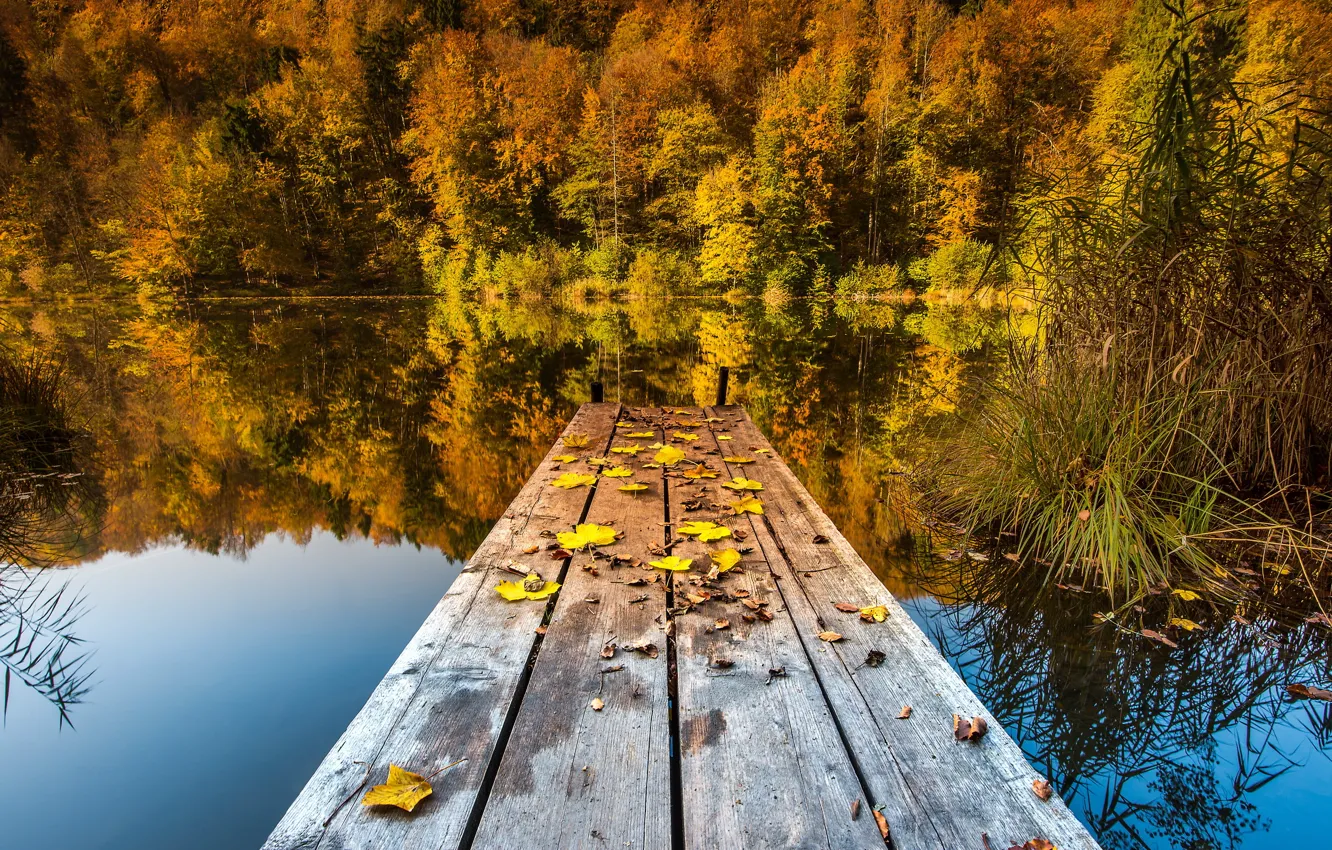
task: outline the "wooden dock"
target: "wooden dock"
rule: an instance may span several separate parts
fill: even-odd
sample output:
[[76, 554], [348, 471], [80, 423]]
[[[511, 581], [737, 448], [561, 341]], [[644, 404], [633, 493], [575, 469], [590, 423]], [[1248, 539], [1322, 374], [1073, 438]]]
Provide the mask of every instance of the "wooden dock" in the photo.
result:
[[[1065, 850], [1095, 850], [1098, 845], [1057, 796], [1044, 801], [1032, 788], [1040, 778], [1015, 744], [865, 565], [739, 406], [664, 410], [586, 403], [317, 770], [265, 844], [267, 850], [432, 848], [716, 850], [720, 848], [895, 848], [899, 850], [1004, 850], [1040, 837]], [[434, 791], [412, 813], [359, 802], [366, 788], [384, 781], [390, 762], [425, 776], [452, 764], [430, 780]], [[613, 527], [620, 539], [562, 557], [556, 536], [583, 522]], [[507, 601], [495, 588], [530, 571], [563, 586], [544, 600]], [[989, 732], [976, 740], [957, 740], [953, 718], [984, 718]], [[685, 523], [703, 521], [730, 528], [731, 537], [702, 543]], [[730, 548], [742, 554], [737, 566], [716, 570], [709, 554]], [[595, 483], [564, 489], [552, 483], [568, 472], [596, 476]], [[652, 567], [667, 554], [694, 562], [686, 572]], [[732, 504], [747, 495], [758, 497], [764, 513], [736, 513]], [[684, 460], [657, 466], [658, 443], [681, 450]], [[734, 491], [720, 486], [739, 478], [758, 481], [763, 489]], [[616, 465], [631, 470], [630, 478], [596, 475]], [[635, 480], [647, 489], [621, 490]]]

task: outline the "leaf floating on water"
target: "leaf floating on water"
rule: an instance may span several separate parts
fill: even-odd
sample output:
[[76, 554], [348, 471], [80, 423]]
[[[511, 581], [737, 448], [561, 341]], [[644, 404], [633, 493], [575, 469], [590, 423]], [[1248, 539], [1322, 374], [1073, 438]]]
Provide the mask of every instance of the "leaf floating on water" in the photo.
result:
[[1332, 691], [1310, 685], [1300, 684], [1287, 685], [1287, 690], [1290, 695], [1296, 699], [1314, 699], [1332, 702]]
[[738, 464], [752, 463], [756, 460], [750, 457], [734, 456], [729, 457], [723, 457], [723, 461], [727, 463]]
[[1182, 618], [1172, 618], [1168, 621], [1170, 625], [1185, 629], [1187, 631], [1191, 631], [1204, 629], [1204, 627], [1193, 621]]
[[1178, 648], [1178, 644], [1168, 638], [1164, 635], [1154, 630], [1148, 629], [1143, 629], [1140, 633], [1142, 636], [1155, 641], [1172, 648]]
[[762, 484], [755, 480], [740, 477], [736, 478], [729, 482], [723, 483], [722, 486], [737, 491], [760, 491], [764, 489]]
[[834, 642], [842, 640], [844, 636], [839, 633], [831, 631], [824, 631], [819, 633], [818, 632], [818, 637], [825, 642]]
[[726, 548], [709, 553], [712, 563], [716, 565], [720, 574], [728, 571], [740, 562], [742, 556], [738, 551], [732, 548]]
[[582, 486], [589, 486], [595, 483], [597, 479], [595, 475], [580, 473], [569, 472], [563, 474], [552, 482], [554, 487], [565, 489], [570, 489]]
[[725, 538], [731, 536], [731, 529], [725, 526], [721, 526], [709, 521], [690, 521], [680, 525], [677, 530], [680, 534], [688, 536], [696, 536], [701, 542], [708, 542]]
[[1049, 801], [1053, 795], [1053, 789], [1051, 784], [1048, 780], [1039, 778], [1032, 781], [1032, 788], [1037, 797], [1043, 801]]
[[733, 511], [735, 515], [740, 515], [748, 512], [759, 515], [764, 515], [763, 503], [758, 499], [752, 496], [747, 496], [737, 501], [730, 503], [730, 507]]
[[387, 805], [395, 806], [411, 813], [423, 799], [431, 794], [433, 789], [425, 777], [403, 769], [394, 764], [390, 764], [386, 783], [372, 787], [363, 797], [362, 804], [366, 806]]
[[1200, 595], [1192, 591], [1184, 589], [1177, 589], [1172, 590], [1172, 594], [1178, 596], [1181, 600], [1186, 602], [1191, 601], [1195, 601], [1201, 598]]
[[664, 466], [672, 466], [684, 459], [685, 455], [683, 451], [673, 446], [663, 446], [654, 456], [653, 461]]
[[619, 491], [624, 492], [635, 493], [644, 491], [648, 489], [647, 485], [635, 482], [618, 487]]
[[684, 571], [689, 569], [692, 563], [692, 559], [682, 559], [674, 555], [670, 555], [656, 561], [650, 561], [649, 564], [654, 567], [671, 571]]
[[509, 601], [534, 600], [544, 599], [559, 590], [561, 586], [559, 583], [545, 581], [535, 573], [530, 573], [523, 582], [502, 581], [494, 588], [503, 598]]
[[603, 470], [602, 474], [604, 477], [617, 478], [629, 477], [633, 475], [632, 470], [624, 467], [614, 467], [610, 469]]
[[871, 606], [859, 609], [860, 619], [869, 622], [873, 622], [882, 623], [888, 618], [888, 612], [886, 606], [880, 605], [876, 606]]
[[577, 525], [572, 532], [565, 531], [557, 533], [557, 539], [560, 545], [570, 550], [576, 550], [595, 545], [599, 546], [613, 544], [616, 539], [616, 530], [610, 527], [591, 523]]

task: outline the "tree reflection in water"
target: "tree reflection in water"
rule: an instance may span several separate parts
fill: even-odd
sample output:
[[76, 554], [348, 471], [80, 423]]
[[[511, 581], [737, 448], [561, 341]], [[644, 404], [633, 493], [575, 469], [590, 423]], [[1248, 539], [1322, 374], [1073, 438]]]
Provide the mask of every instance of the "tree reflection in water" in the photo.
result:
[[1270, 611], [1248, 612], [1248, 625], [1217, 611], [1217, 624], [1208, 631], [1184, 636], [1174, 650], [1111, 626], [1093, 626], [1099, 600], [1093, 595], [1039, 586], [1041, 577], [1006, 561], [978, 563], [965, 557], [953, 563], [918, 551], [916, 580], [942, 603], [937, 607], [916, 603], [931, 636], [985, 704], [1023, 746], [1034, 766], [1051, 778], [1070, 805], [1109, 850], [1164, 847], [1208, 850], [1240, 847], [1245, 836], [1270, 826], [1253, 798], [1260, 789], [1310, 760], [1332, 757], [1332, 704], [1290, 699], [1284, 687], [1291, 682], [1328, 681], [1332, 659], [1328, 630]]
[[7, 716], [12, 689], [26, 686], [56, 707], [61, 725], [70, 723], [70, 709], [86, 696], [91, 670], [88, 656], [73, 630], [83, 610], [82, 601], [64, 582], [48, 582], [43, 568], [63, 563], [82, 549], [100, 514], [99, 482], [85, 472], [86, 436], [71, 425], [63, 394], [63, 370], [44, 359], [18, 360], [0, 353], [0, 667], [3, 671], [2, 713]]

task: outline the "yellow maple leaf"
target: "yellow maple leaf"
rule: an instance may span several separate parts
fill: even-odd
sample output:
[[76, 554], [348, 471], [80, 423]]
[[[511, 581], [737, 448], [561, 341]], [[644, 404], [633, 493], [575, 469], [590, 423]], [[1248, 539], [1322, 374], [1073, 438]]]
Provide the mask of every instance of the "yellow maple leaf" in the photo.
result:
[[614, 467], [610, 469], [603, 470], [602, 475], [605, 477], [618, 478], [629, 477], [633, 474], [630, 469], [623, 467]]
[[1171, 618], [1168, 624], [1179, 627], [1191, 632], [1203, 628], [1198, 623], [1184, 618]]
[[426, 797], [430, 795], [433, 789], [425, 777], [390, 764], [386, 783], [372, 787], [363, 797], [362, 804], [366, 806], [383, 805], [393, 805], [410, 813]]
[[613, 447], [611, 451], [616, 453], [627, 454], [635, 454], [640, 451], [642, 451], [642, 447], [637, 444]]
[[671, 571], [679, 571], [688, 570], [692, 563], [692, 559], [682, 559], [676, 556], [670, 555], [656, 561], [650, 561], [649, 564], [654, 567]]
[[760, 515], [764, 514], [763, 504], [760, 500], [752, 496], [747, 496], [737, 501], [729, 504], [735, 515], [739, 515], [747, 512]]
[[1171, 592], [1184, 601], [1195, 601], [1201, 598], [1200, 595], [1193, 591], [1182, 589], [1176, 589]]
[[563, 445], [568, 448], [583, 448], [588, 446], [589, 442], [589, 437], [585, 434], [567, 434], [562, 439]]
[[652, 431], [645, 431], [641, 432], [628, 433], [624, 435], [626, 438], [637, 439], [643, 439], [655, 437], [656, 433]]
[[624, 492], [635, 493], [644, 491], [648, 489], [647, 485], [636, 482], [624, 485], [618, 488], [619, 491]]
[[718, 477], [717, 472], [706, 467], [700, 466], [696, 466], [683, 473], [685, 478], [696, 479], [709, 479]]
[[715, 551], [709, 553], [713, 564], [717, 566], [719, 573], [723, 573], [729, 570], [740, 562], [742, 556], [738, 551], [732, 548], [728, 548]]
[[719, 441], [729, 441], [733, 439], [731, 435], [717, 435], [716, 438]]
[[576, 460], [576, 456], [564, 454], [566, 455], [561, 455], [553, 456], [552, 460], [556, 462], [565, 463], [570, 463]]
[[701, 541], [706, 542], [731, 537], [731, 529], [725, 526], [721, 526], [709, 521], [690, 521], [680, 525], [677, 530], [681, 535], [696, 536]]
[[859, 612], [860, 618], [866, 621], [883, 622], [887, 619], [888, 613], [886, 606], [880, 605], [861, 608]]
[[595, 483], [597, 479], [595, 475], [580, 473], [569, 472], [561, 475], [552, 482], [553, 486], [564, 489], [570, 489], [581, 486], [589, 486]]
[[762, 484], [756, 480], [741, 477], [722, 484], [723, 487], [738, 491], [748, 490], [753, 491], [760, 491], [764, 489]]
[[566, 531], [557, 533], [557, 540], [561, 546], [572, 551], [593, 545], [610, 545], [616, 541], [616, 533], [613, 528], [590, 523], [588, 524], [578, 524], [572, 532]]
[[653, 459], [656, 462], [665, 466], [672, 466], [684, 459], [685, 455], [683, 451], [673, 446], [663, 446], [656, 454]]
[[766, 454], [771, 453], [771, 449], [765, 448], [761, 448], [759, 449], [754, 449], [755, 454]]
[[523, 582], [502, 581], [495, 588], [502, 597], [509, 601], [518, 601], [526, 599], [537, 600], [544, 599], [559, 590], [561, 586], [558, 582], [545, 581], [535, 573], [530, 573]]
[[607, 457], [590, 457], [585, 460], [590, 465], [597, 467], [604, 466], [613, 462]]
[[728, 463], [741, 464], [756, 462], [754, 458], [738, 456], [732, 456], [730, 457], [724, 457], [723, 461]]
[[698, 434], [676, 431], [672, 436], [677, 439], [688, 441], [694, 441], [699, 439]]

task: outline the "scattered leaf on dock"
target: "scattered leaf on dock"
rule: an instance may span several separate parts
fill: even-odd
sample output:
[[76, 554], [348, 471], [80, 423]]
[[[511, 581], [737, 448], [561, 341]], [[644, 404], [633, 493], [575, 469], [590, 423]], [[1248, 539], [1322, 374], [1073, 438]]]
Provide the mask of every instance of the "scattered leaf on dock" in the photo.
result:
[[1032, 788], [1037, 797], [1043, 801], [1049, 801], [1053, 794], [1053, 789], [1051, 784], [1047, 779], [1038, 779], [1032, 781]]
[[831, 631], [823, 631], [818, 634], [818, 637], [825, 642], [834, 642], [842, 640], [844, 636], [839, 633]]
[[684, 571], [689, 569], [692, 564], [692, 559], [682, 559], [676, 556], [666, 556], [658, 560], [649, 562], [650, 565], [657, 568], [672, 571]]
[[712, 562], [717, 568], [719, 573], [723, 573], [728, 571], [740, 562], [742, 556], [738, 551], [733, 548], [728, 548], [710, 552], [709, 555]]
[[908, 705], [904, 705], [896, 719], [909, 719], [912, 713], [912, 706]]
[[564, 489], [570, 489], [581, 486], [589, 486], [596, 483], [597, 477], [591, 474], [567, 472], [561, 475], [552, 482], [553, 486]]
[[432, 793], [432, 787], [425, 777], [403, 769], [391, 763], [386, 784], [377, 785], [367, 791], [361, 802], [365, 806], [388, 805], [395, 806], [410, 813], [421, 801]]

